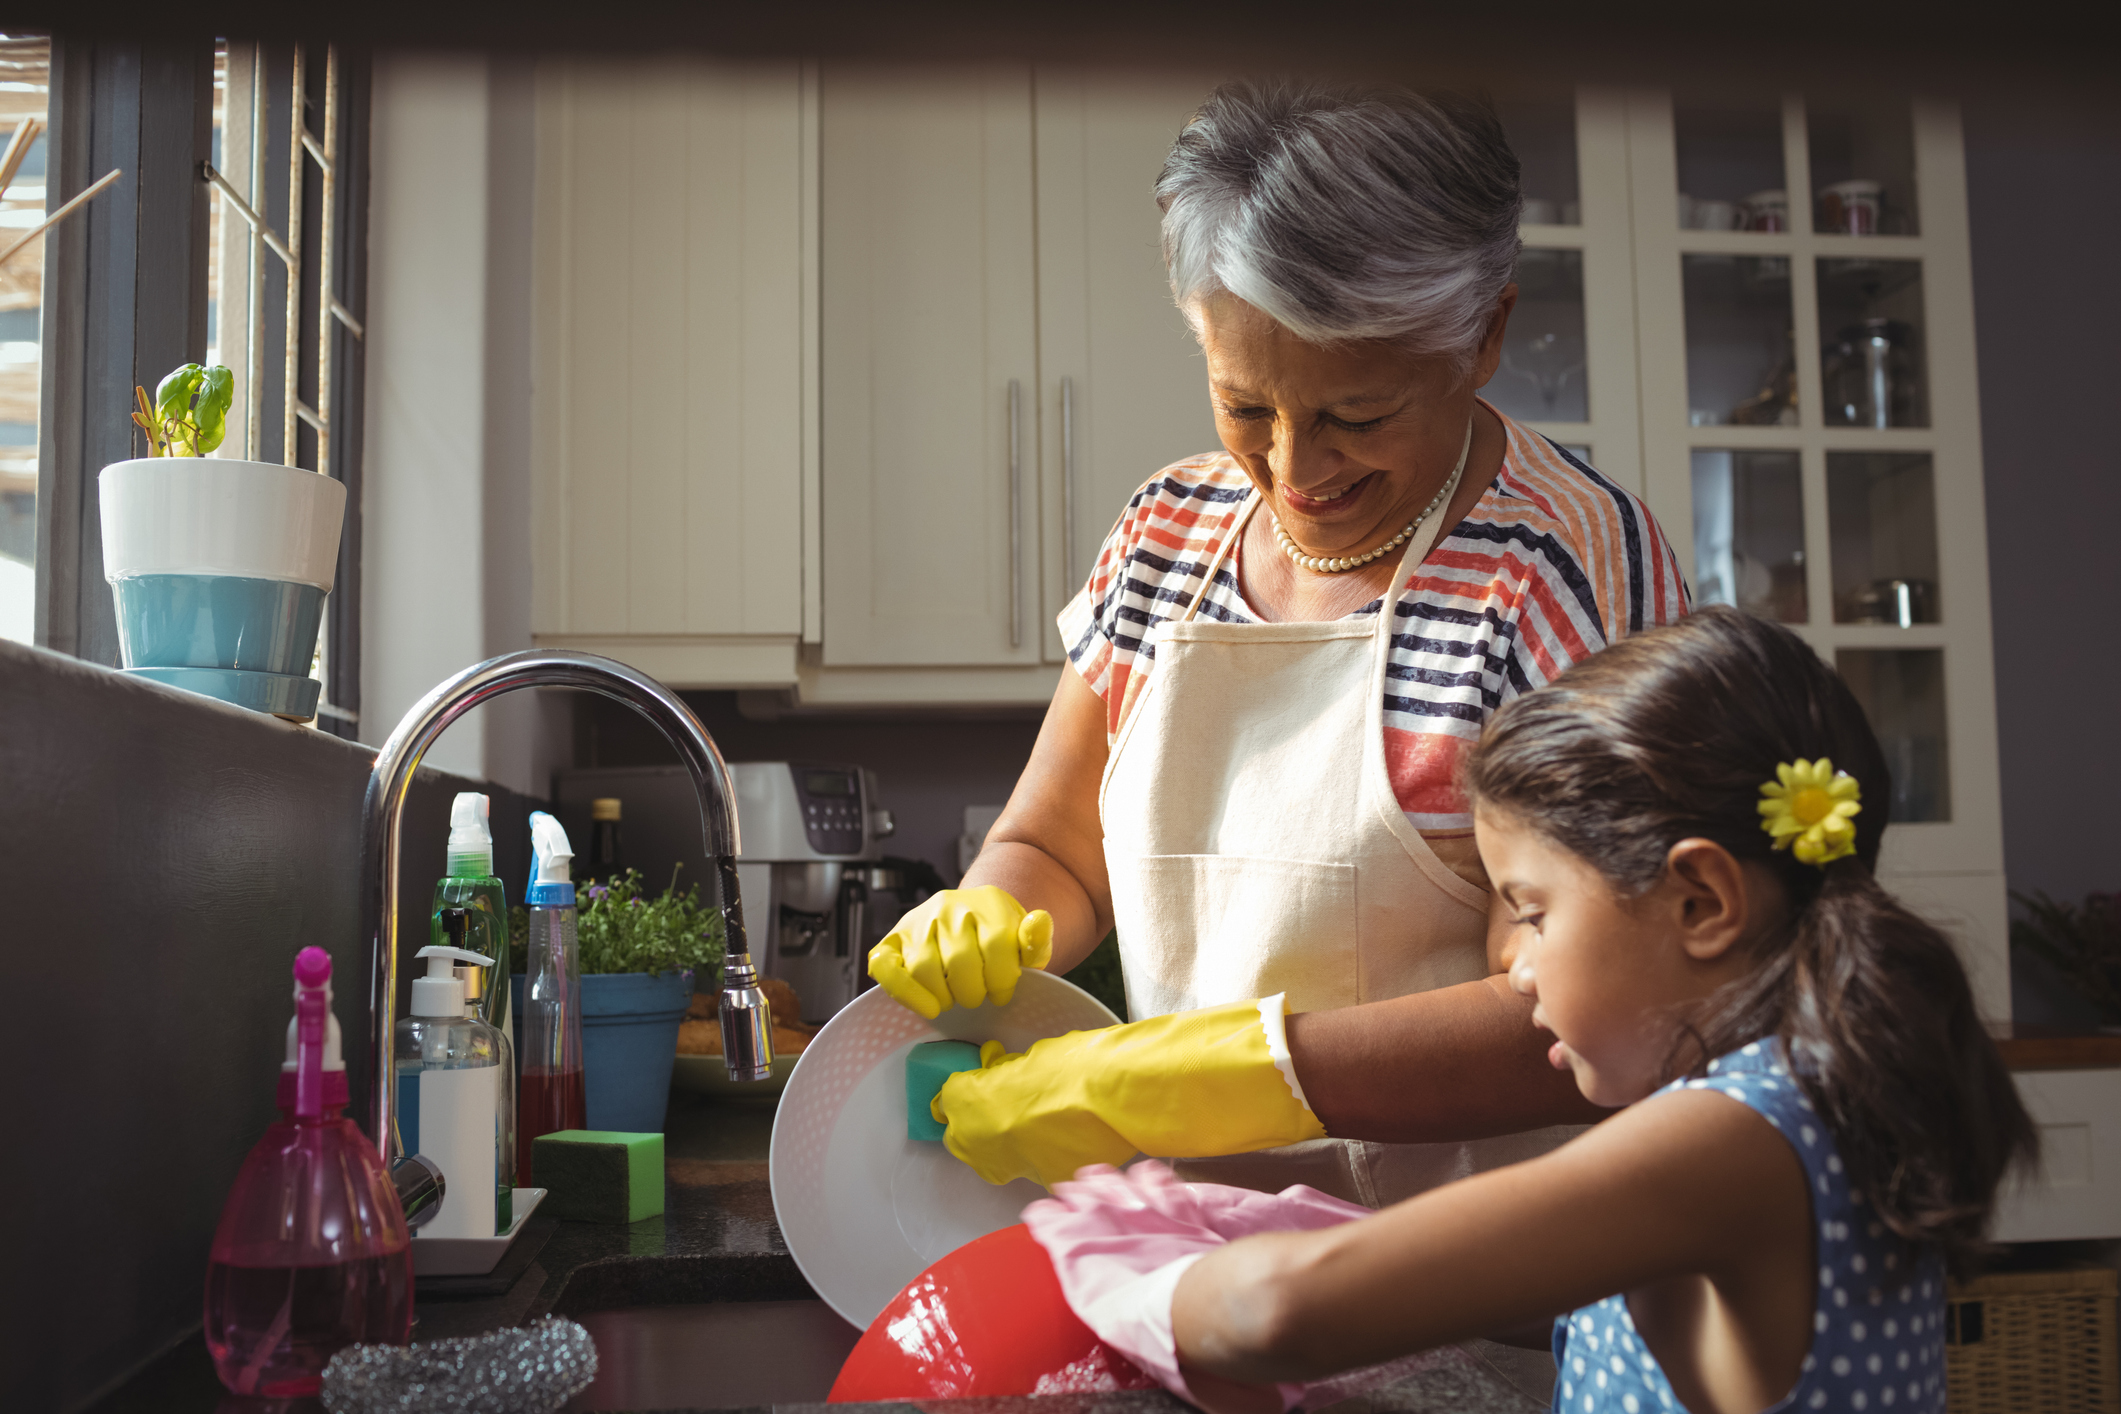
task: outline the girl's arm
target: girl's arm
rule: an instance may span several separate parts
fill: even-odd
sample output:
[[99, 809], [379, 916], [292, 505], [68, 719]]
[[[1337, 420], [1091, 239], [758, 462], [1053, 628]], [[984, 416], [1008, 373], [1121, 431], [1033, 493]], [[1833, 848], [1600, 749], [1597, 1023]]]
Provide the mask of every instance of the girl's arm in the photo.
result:
[[[1697, 1274], [1707, 1280], [1708, 1300], [1659, 1307], [1685, 1334], [1689, 1352], [1659, 1353], [1683, 1398], [1699, 1369], [1737, 1364], [1762, 1408], [1788, 1392], [1811, 1340], [1814, 1291], [1809, 1193], [1801, 1164], [1786, 1140], [1755, 1110], [1716, 1092], [1687, 1090], [1637, 1104], [1550, 1155], [1446, 1185], [1358, 1222], [1311, 1233], [1274, 1234], [1242, 1240], [1208, 1254], [1183, 1277], [1173, 1299], [1174, 1328], [1181, 1362], [1216, 1379], [1254, 1385], [1310, 1379], [1571, 1310], [1611, 1295]], [[1709, 1375], [1718, 1395], [1728, 1380]]]

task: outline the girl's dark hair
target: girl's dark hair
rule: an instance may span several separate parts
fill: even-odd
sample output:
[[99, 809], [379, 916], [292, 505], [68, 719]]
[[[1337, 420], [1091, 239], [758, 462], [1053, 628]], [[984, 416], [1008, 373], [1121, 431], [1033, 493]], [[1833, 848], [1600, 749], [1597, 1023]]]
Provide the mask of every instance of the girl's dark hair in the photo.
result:
[[[1890, 777], [1874, 733], [1846, 683], [1788, 628], [1720, 605], [1611, 645], [1496, 713], [1467, 765], [1466, 786], [1476, 804], [1511, 816], [1593, 865], [1621, 897], [1636, 897], [1660, 880], [1672, 845], [1697, 837], [1772, 868], [1791, 900], [1788, 922], [1757, 942], [1757, 967], [1718, 995], [1682, 1036], [1673, 1064], [1694, 1067], [1767, 1034], [1781, 1037], [1808, 1097], [1835, 1133], [1853, 1185], [1905, 1240], [1939, 1244], [1956, 1267], [1981, 1246], [1995, 1190], [2009, 1165], [2035, 1158], [2037, 1137], [2006, 1067], [1976, 1013], [1968, 980], [1948, 939], [1886, 892], [1873, 875], [1891, 797]], [[1774, 849], [1758, 815], [1759, 789], [1780, 763], [1825, 756], [1861, 785], [1855, 854], [1819, 868]]]

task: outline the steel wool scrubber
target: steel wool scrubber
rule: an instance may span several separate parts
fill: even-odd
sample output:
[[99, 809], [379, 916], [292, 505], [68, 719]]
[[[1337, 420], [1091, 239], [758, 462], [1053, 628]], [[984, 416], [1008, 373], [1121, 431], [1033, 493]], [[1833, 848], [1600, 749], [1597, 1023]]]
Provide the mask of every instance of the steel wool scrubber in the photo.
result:
[[568, 1319], [548, 1317], [526, 1328], [508, 1329], [477, 1337], [440, 1340], [409, 1347], [369, 1344], [348, 1347], [335, 1355], [323, 1373], [321, 1399], [330, 1414], [498, 1414], [551, 1414], [593, 1381], [598, 1366], [595, 1346], [586, 1329]]

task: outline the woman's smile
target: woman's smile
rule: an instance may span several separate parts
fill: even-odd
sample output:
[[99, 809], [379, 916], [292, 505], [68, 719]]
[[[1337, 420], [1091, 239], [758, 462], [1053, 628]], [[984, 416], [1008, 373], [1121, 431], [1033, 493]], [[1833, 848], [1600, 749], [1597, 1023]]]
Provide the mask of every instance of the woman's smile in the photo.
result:
[[1357, 514], [1369, 498], [1366, 493], [1381, 480], [1378, 473], [1373, 471], [1351, 482], [1307, 493], [1286, 484], [1277, 484], [1278, 497], [1294, 512], [1313, 520], [1328, 520]]

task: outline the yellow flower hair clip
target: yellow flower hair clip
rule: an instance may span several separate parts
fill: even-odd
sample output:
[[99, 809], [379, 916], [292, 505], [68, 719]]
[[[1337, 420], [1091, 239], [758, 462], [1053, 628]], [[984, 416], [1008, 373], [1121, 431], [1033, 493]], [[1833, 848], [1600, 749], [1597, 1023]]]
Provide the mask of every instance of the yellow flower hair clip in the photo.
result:
[[1820, 867], [1855, 852], [1853, 816], [1861, 811], [1859, 781], [1844, 772], [1836, 772], [1829, 758], [1777, 764], [1777, 780], [1761, 785], [1758, 812], [1776, 850], [1791, 848], [1799, 862]]

